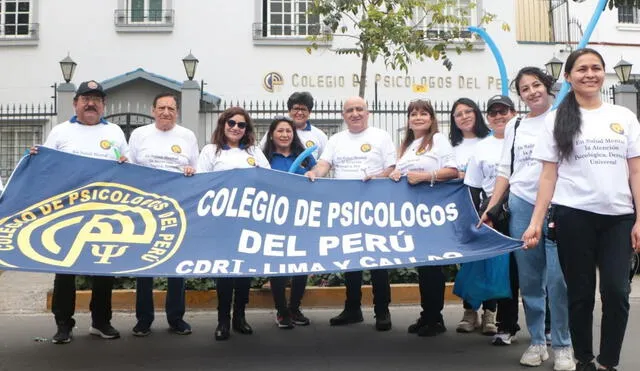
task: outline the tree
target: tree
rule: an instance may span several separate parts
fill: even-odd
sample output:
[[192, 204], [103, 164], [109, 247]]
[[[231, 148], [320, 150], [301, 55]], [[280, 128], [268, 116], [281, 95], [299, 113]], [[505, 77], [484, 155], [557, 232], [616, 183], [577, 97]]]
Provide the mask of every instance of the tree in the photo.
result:
[[[403, 70], [406, 74], [411, 61], [422, 61], [426, 58], [443, 61], [443, 65], [450, 71], [452, 64], [447, 55], [447, 50], [452, 48], [459, 54], [464, 50], [470, 50], [472, 46], [468, 39], [461, 37], [461, 32], [467, 30], [469, 12], [476, 6], [472, 2], [469, 8], [457, 8], [456, 0], [313, 0], [308, 9], [309, 14], [318, 16], [331, 33], [324, 33], [310, 37], [313, 46], [307, 48], [308, 54], [318, 47], [318, 41], [328, 42], [341, 35], [354, 41], [353, 46], [332, 50], [339, 55], [351, 54], [359, 57], [361, 62], [359, 96], [364, 97], [368, 64], [382, 58], [386, 67]], [[448, 32], [438, 32], [436, 41], [425, 40], [425, 30], [441, 28], [446, 25]], [[492, 22], [495, 18], [494, 14], [483, 13], [480, 24]], [[451, 14], [450, 9], [456, 9], [458, 14]], [[507, 24], [502, 27], [508, 29]]]

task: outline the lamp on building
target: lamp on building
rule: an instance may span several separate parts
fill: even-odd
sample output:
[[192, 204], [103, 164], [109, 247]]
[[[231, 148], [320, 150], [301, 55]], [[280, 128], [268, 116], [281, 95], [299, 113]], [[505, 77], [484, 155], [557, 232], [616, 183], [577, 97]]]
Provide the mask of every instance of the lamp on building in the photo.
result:
[[622, 84], [626, 84], [629, 81], [631, 73], [632, 68], [633, 64], [622, 59], [614, 66], [614, 70], [619, 80]]
[[560, 76], [561, 70], [562, 70], [563, 62], [554, 56], [554, 57], [545, 64], [545, 67], [548, 73], [553, 77], [554, 81], [557, 81]]
[[68, 83], [70, 82], [73, 76], [75, 69], [77, 65], [70, 57], [68, 54], [64, 59], [59, 62], [65, 82]]
[[190, 53], [187, 56], [182, 59], [186, 73], [187, 76], [189, 80], [193, 80], [197, 66], [199, 62], [199, 60]]

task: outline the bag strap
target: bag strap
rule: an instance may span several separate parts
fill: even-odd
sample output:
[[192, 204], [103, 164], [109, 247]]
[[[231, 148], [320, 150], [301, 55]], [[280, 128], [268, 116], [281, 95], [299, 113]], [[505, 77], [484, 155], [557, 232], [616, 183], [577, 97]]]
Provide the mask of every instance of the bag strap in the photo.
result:
[[517, 130], [519, 126], [522, 119], [522, 117], [518, 117], [515, 123], [514, 130], [514, 134], [513, 141], [511, 149], [511, 158], [510, 175], [512, 175], [514, 171], [514, 159], [515, 155], [514, 152], [516, 136]]

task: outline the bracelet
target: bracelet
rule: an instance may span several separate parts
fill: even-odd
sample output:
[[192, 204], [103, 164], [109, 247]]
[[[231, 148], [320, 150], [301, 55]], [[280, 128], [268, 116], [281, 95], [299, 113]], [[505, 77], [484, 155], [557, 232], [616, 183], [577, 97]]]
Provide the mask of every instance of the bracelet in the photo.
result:
[[436, 172], [435, 170], [431, 172], [430, 188], [434, 186], [437, 174], [437, 170]]

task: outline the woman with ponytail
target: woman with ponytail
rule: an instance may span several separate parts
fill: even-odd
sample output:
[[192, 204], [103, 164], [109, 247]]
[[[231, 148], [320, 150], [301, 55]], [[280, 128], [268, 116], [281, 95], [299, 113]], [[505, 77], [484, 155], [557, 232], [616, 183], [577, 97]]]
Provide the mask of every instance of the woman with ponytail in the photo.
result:
[[[572, 90], [556, 111], [547, 117], [544, 127], [531, 156], [543, 163], [535, 209], [528, 228], [522, 237], [528, 247], [537, 246], [545, 229], [554, 227], [561, 267], [567, 284], [571, 335], [579, 370], [613, 370], [617, 366], [628, 319], [630, 283], [628, 277], [631, 256], [634, 249], [640, 248], [640, 224], [637, 217], [640, 212], [640, 124], [634, 114], [626, 108], [602, 102], [600, 91], [605, 78], [605, 62], [596, 50], [585, 48], [572, 52], [565, 63], [565, 79], [571, 84]], [[595, 364], [592, 346], [592, 328], [596, 281], [596, 266], [599, 271], [602, 311], [600, 351]], [[545, 223], [547, 213], [552, 217]]]
[[[486, 210], [491, 210], [509, 189], [508, 205], [511, 213], [509, 221], [509, 231], [511, 236], [521, 236], [528, 226], [534, 207], [542, 165], [531, 158], [531, 153], [551, 108], [551, 90], [553, 79], [537, 67], [524, 67], [518, 73], [514, 81], [515, 89], [530, 111], [525, 117], [513, 119], [507, 124], [501, 158], [493, 194]], [[526, 322], [531, 338], [531, 343], [520, 359], [520, 364], [528, 366], [539, 366], [549, 358], [545, 335], [546, 299], [548, 299], [551, 317], [551, 344], [554, 355], [554, 370], [575, 370], [569, 330], [566, 286], [561, 270], [556, 245], [545, 233], [540, 239], [537, 249], [518, 250], [513, 253], [517, 267], [517, 277], [525, 311]], [[498, 308], [499, 332], [494, 336], [493, 345], [507, 345], [512, 342], [518, 329], [517, 320], [517, 296], [514, 292], [511, 300], [501, 301]], [[482, 216], [482, 221], [493, 225], [486, 211]]]

